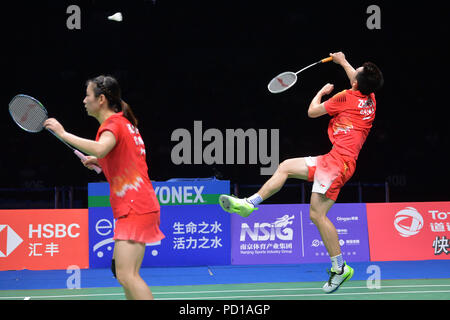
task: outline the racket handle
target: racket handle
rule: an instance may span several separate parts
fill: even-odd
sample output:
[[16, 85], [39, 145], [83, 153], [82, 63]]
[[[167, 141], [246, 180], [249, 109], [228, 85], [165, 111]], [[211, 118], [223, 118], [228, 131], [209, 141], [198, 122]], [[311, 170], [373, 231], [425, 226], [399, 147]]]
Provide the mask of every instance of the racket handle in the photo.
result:
[[[74, 150], [75, 155], [77, 155], [80, 159], [84, 161], [88, 159], [87, 158], [84, 154], [77, 150]], [[99, 166], [96, 165], [92, 165], [94, 170], [95, 170], [97, 174], [99, 174], [103, 171], [102, 170]]]
[[331, 57], [327, 57], [329, 58], [322, 59], [321, 62], [323, 63], [332, 61], [334, 59]]

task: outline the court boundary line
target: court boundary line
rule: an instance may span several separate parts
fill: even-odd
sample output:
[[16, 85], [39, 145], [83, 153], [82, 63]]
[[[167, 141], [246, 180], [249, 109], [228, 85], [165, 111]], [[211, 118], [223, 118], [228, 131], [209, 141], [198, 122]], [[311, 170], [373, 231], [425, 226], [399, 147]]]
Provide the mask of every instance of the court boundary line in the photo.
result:
[[163, 298], [157, 300], [202, 300], [225, 299], [233, 299], [246, 298], [250, 299], [257, 298], [261, 299], [262, 298], [290, 297], [309, 297], [330, 296], [328, 297], [334, 296], [357, 295], [365, 295], [388, 294], [406, 294], [429, 293], [450, 293], [450, 290], [444, 290], [442, 291], [408, 291], [402, 292], [404, 291], [396, 292], [376, 292], [354, 293], [333, 293], [329, 294], [325, 293], [319, 294], [310, 294], [288, 295], [269, 295], [247, 296], [238, 296], [216, 297], [206, 297], [184, 298]]
[[[214, 299], [253, 298], [285, 297], [318, 296], [333, 296], [356, 295], [390, 294], [399, 294], [434, 293], [441, 293], [450, 292], [450, 290], [438, 290], [432, 291], [428, 290], [410, 291], [397, 291], [379, 292], [378, 290], [385, 288], [414, 288], [437, 287], [450, 287], [450, 285], [446, 285], [432, 284], [426, 285], [405, 285], [383, 286], [379, 288], [369, 288], [365, 286], [351, 287], [342, 287], [338, 290], [365, 289], [372, 291], [366, 292], [357, 292], [335, 293], [331, 294], [323, 293], [297, 294], [285, 295], [268, 295], [246, 296], [207, 297], [192, 297], [170, 298], [159, 298], [155, 300], [208, 300]], [[310, 288], [291, 288], [245, 289], [217, 290], [183, 291], [158, 292], [154, 290], [153, 295], [186, 294], [231, 293], [246, 292], [288, 291], [322, 290], [318, 287], [312, 287]], [[65, 298], [90, 297], [115, 296], [124, 296], [123, 292], [119, 293], [104, 293], [82, 294], [52, 295], [34, 295], [7, 297], [0, 297], [0, 299], [21, 299], [25, 298], [34, 299]], [[56, 289], [47, 289], [51, 291]], [[90, 288], [82, 288], [86, 290]]]

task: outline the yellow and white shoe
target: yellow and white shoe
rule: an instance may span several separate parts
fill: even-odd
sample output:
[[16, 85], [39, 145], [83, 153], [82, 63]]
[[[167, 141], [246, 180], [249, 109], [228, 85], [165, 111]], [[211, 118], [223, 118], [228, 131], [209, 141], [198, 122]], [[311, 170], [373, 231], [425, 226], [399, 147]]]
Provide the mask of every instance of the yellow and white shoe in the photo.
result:
[[327, 271], [329, 273], [330, 277], [323, 287], [323, 291], [326, 293], [331, 293], [337, 290], [345, 281], [349, 280], [353, 276], [354, 272], [353, 268], [352, 268], [345, 263], [344, 264], [344, 265], [340, 271], [336, 271], [331, 268], [331, 270]]
[[253, 204], [252, 204], [245, 199], [246, 198], [242, 199], [236, 197], [222, 194], [219, 198], [219, 203], [223, 210], [230, 213], [234, 213], [238, 214], [243, 217], [247, 217], [254, 211], [258, 209], [253, 206]]

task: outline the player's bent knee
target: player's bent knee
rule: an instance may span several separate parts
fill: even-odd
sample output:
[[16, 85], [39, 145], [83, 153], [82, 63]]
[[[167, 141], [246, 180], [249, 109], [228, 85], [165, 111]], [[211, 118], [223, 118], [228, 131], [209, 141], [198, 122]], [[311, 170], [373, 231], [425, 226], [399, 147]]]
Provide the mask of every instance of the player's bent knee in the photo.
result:
[[130, 282], [130, 275], [126, 272], [119, 269], [117, 269], [116, 272], [116, 278], [120, 285], [124, 286], [122, 287], [127, 287]]
[[312, 222], [316, 225], [319, 223], [320, 223], [321, 219], [326, 215], [316, 208], [315, 207], [315, 206], [311, 204], [310, 209], [309, 216]]
[[304, 158], [294, 158], [292, 159], [288, 159], [283, 161], [280, 165], [280, 169], [283, 173], [287, 174], [289, 178], [293, 178], [302, 179], [306, 180], [308, 177], [308, 167], [305, 162]]
[[285, 172], [287, 170], [288, 164], [288, 160], [285, 160], [281, 162], [278, 166], [277, 171]]
[[134, 283], [135, 283], [135, 281], [139, 279], [139, 274], [138, 274], [133, 271], [126, 269], [116, 268], [116, 278], [120, 285], [124, 287], [128, 287]]
[[310, 219], [315, 225], [317, 221], [319, 216], [318, 216], [317, 212], [316, 212], [311, 209], [310, 208], [309, 217]]
[[285, 160], [281, 162], [278, 166], [277, 171], [284, 172], [286, 172], [287, 168], [287, 161], [289, 160]]

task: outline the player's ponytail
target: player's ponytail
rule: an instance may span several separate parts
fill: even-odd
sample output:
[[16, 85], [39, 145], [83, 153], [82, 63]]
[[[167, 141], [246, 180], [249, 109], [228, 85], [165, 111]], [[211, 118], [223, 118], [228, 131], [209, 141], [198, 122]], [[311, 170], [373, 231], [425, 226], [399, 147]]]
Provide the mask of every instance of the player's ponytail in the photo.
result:
[[121, 90], [118, 82], [113, 76], [107, 76], [101, 75], [97, 77], [89, 80], [85, 83], [88, 85], [91, 83], [95, 84], [94, 91], [94, 96], [99, 97], [102, 93], [107, 100], [110, 109], [116, 112], [122, 111], [125, 118], [128, 119], [133, 126], [137, 127], [138, 121], [133, 112], [131, 108], [126, 102], [121, 99]]
[[131, 108], [125, 101], [121, 100], [121, 106], [124, 117], [127, 118], [134, 127], [137, 127], [138, 123], [138, 121], [133, 112]]

